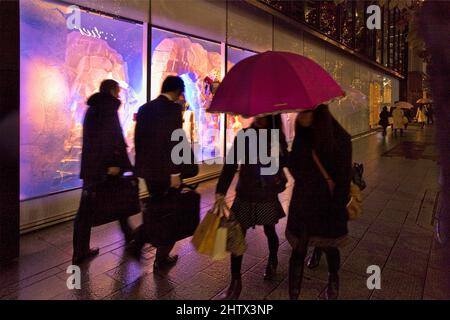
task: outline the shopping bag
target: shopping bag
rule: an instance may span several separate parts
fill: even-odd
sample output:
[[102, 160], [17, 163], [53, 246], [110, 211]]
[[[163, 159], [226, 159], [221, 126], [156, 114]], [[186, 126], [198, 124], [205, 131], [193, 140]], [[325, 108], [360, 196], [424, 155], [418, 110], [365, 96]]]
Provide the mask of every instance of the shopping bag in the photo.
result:
[[213, 260], [219, 260], [225, 258], [227, 254], [227, 241], [228, 229], [225, 227], [219, 227], [216, 232], [216, 234], [213, 251], [211, 252], [211, 256]]
[[195, 248], [198, 252], [203, 254], [212, 255], [216, 239], [217, 232], [221, 219], [219, 209], [216, 203], [213, 208], [209, 210], [204, 218], [200, 223], [196, 229], [194, 233], [193, 237], [191, 241]]
[[247, 247], [244, 235], [242, 229], [241, 225], [234, 219], [230, 218], [222, 223], [222, 227], [227, 228], [227, 245], [226, 247], [227, 251], [237, 256], [243, 255], [246, 251]]
[[355, 184], [356, 183], [351, 182], [350, 191], [350, 199], [346, 207], [348, 218], [350, 220], [354, 220], [358, 218], [362, 213], [362, 196], [360, 188]]

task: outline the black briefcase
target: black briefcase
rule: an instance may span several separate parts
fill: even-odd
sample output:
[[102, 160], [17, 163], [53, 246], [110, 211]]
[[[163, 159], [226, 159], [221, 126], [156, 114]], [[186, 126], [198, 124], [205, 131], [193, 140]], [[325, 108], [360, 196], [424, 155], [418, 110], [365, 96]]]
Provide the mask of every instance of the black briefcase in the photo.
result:
[[141, 207], [139, 197], [139, 186], [138, 179], [133, 176], [108, 176], [102, 181], [92, 186], [85, 190], [83, 196], [87, 197], [87, 204], [93, 213], [92, 220], [92, 226], [97, 226], [105, 224], [124, 218], [128, 217], [141, 212]]
[[161, 246], [168, 245], [193, 235], [200, 221], [200, 194], [192, 190], [177, 190], [171, 189], [167, 194], [158, 198], [150, 197], [144, 200], [143, 216], [144, 228], [146, 237], [146, 241], [155, 246]]

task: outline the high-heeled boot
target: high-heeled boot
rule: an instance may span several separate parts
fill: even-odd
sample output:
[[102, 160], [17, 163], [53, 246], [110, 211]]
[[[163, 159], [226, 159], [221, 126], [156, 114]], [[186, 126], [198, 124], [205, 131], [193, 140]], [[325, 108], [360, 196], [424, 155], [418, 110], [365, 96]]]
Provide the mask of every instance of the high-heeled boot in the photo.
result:
[[238, 279], [232, 279], [230, 284], [225, 293], [221, 295], [219, 299], [222, 300], [238, 300], [239, 297], [242, 289], [242, 282], [240, 278]]
[[303, 260], [294, 259], [290, 259], [289, 268], [289, 296], [290, 300], [298, 300], [298, 299], [300, 295], [301, 285], [303, 276], [304, 264]]
[[324, 299], [327, 300], [337, 300], [339, 295], [339, 278], [338, 273], [329, 273], [328, 280], [328, 284], [326, 289], [324, 293]]
[[316, 269], [319, 265], [321, 259], [322, 253], [321, 249], [317, 248], [314, 248], [313, 252], [307, 261], [307, 267], [310, 269]]
[[276, 259], [269, 259], [265, 270], [264, 277], [265, 280], [270, 280], [275, 278], [276, 277], [276, 273], [278, 262], [278, 260]]

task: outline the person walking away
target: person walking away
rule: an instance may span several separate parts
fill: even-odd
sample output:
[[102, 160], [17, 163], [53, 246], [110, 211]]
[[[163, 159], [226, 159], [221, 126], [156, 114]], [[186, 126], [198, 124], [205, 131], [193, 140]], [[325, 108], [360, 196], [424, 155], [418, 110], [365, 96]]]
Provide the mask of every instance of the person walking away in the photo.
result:
[[348, 237], [346, 204], [348, 203], [352, 173], [352, 152], [351, 137], [334, 118], [330, 113], [327, 105], [320, 105], [313, 111], [305, 111], [298, 114], [296, 121], [296, 132], [289, 161], [289, 169], [295, 180], [295, 183], [290, 203], [286, 232], [286, 237], [292, 249], [289, 265], [289, 298], [295, 300], [299, 298], [303, 274], [305, 257], [307, 253], [308, 245], [318, 248], [325, 253], [328, 265], [328, 283], [323, 298], [328, 299], [337, 299], [339, 291], [339, 281], [338, 272], [340, 268], [340, 255], [339, 248], [347, 243]]
[[387, 132], [387, 128], [389, 125], [389, 116], [390, 116], [386, 106], [384, 106], [379, 116], [380, 117], [379, 124], [382, 126], [383, 130], [383, 136], [386, 136]]
[[417, 122], [421, 125], [421, 129], [423, 129], [425, 125], [426, 119], [425, 109], [424, 105], [419, 105], [416, 115]]
[[[136, 162], [135, 166], [137, 175], [144, 179], [148, 191], [153, 201], [161, 201], [171, 188], [179, 188], [181, 184], [180, 167], [172, 162], [171, 152], [177, 141], [171, 141], [171, 135], [174, 130], [182, 128], [182, 107], [175, 102], [184, 91], [184, 83], [180, 77], [169, 76], [163, 81], [161, 95], [140, 107], [136, 118], [135, 137]], [[172, 266], [178, 261], [178, 255], [170, 256], [175, 243], [157, 247], [154, 269], [157, 270]], [[141, 250], [147, 241], [144, 227], [142, 224], [135, 233], [133, 241], [127, 249], [139, 261], [141, 254]]]
[[[109, 79], [101, 83], [99, 92], [91, 96], [87, 102], [88, 107], [83, 124], [83, 140], [81, 162], [80, 177], [83, 181], [82, 195], [79, 208], [74, 221], [73, 244], [73, 264], [77, 265], [87, 259], [99, 254], [99, 248], [90, 248], [91, 220], [92, 215], [88, 201], [90, 187], [104, 180], [106, 175], [117, 176], [132, 168], [127, 152], [127, 146], [123, 136], [122, 130], [117, 112], [121, 104], [119, 99], [120, 87], [116, 81]], [[126, 243], [132, 240], [132, 229], [128, 223], [128, 218], [119, 220], [121, 229], [125, 236]]]
[[[249, 157], [249, 142], [246, 138], [245, 149], [245, 161], [240, 165], [239, 178], [236, 189], [236, 196], [231, 208], [232, 216], [240, 224], [245, 235], [247, 229], [262, 224], [268, 242], [269, 252], [269, 257], [264, 276], [265, 279], [271, 279], [275, 276], [278, 263], [278, 256], [279, 239], [276, 232], [275, 226], [281, 218], [286, 217], [277, 195], [284, 190], [286, 182], [282, 167], [286, 165], [287, 149], [287, 144], [281, 128], [281, 115], [256, 117], [250, 128], [241, 130], [238, 134], [243, 134], [248, 130], [256, 130], [259, 145], [261, 129], [268, 129], [268, 149], [270, 150], [271, 143], [270, 138], [270, 129], [279, 129], [280, 159], [280, 166], [277, 174], [270, 176], [261, 175], [261, 167], [259, 157], [256, 165]], [[222, 170], [216, 189], [216, 200], [223, 199], [226, 194], [238, 168], [238, 163], [233, 159], [243, 156], [237, 154], [239, 148], [237, 145], [238, 139], [236, 136], [232, 147], [236, 156], [228, 158]], [[238, 300], [242, 287], [241, 276], [241, 267], [244, 255], [238, 256], [231, 254], [231, 282], [225, 293], [220, 298], [224, 300]]]
[[434, 123], [434, 111], [432, 106], [431, 105], [427, 105], [426, 109], [427, 125], [430, 125]]
[[404, 114], [402, 109], [398, 107], [394, 107], [393, 112], [392, 110], [393, 123], [394, 137], [397, 137], [397, 130], [400, 130], [400, 136], [403, 136], [404, 124]]

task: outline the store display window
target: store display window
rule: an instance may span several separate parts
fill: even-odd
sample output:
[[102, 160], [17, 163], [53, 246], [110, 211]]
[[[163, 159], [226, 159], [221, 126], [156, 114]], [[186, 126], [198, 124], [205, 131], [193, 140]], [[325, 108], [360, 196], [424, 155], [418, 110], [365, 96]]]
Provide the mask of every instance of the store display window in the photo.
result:
[[[227, 151], [232, 145], [235, 137], [237, 133], [240, 129], [249, 127], [254, 119], [252, 118], [245, 118], [241, 116], [237, 115], [227, 115], [226, 136]], [[230, 71], [234, 65], [244, 59], [252, 56], [256, 54], [255, 52], [247, 50], [237, 48], [229, 46], [227, 49], [228, 50], [227, 55], [228, 58], [227, 63], [227, 71]]]
[[143, 24], [102, 15], [88, 11], [80, 11], [80, 24], [71, 24], [67, 22], [73, 13], [73, 8], [61, 3], [41, 0], [20, 1], [20, 170], [20, 199], [24, 200], [80, 187], [79, 171], [82, 142], [82, 126], [84, 115], [87, 109], [86, 101], [89, 96], [97, 91], [102, 80], [113, 79], [120, 83], [122, 104], [119, 110], [120, 121], [127, 141], [131, 158], [133, 158], [134, 115], [146, 99], [146, 89], [143, 50], [145, 45]]
[[218, 159], [223, 159], [223, 115], [206, 112], [212, 100], [214, 93], [220, 82], [223, 59], [221, 53], [221, 44], [156, 28], [152, 28], [151, 77], [151, 99], [156, 98], [160, 93], [162, 83], [168, 75], [178, 75], [183, 79], [185, 86], [184, 96], [179, 101], [183, 106], [183, 127], [188, 138], [197, 152], [197, 160], [202, 161], [213, 162]]

